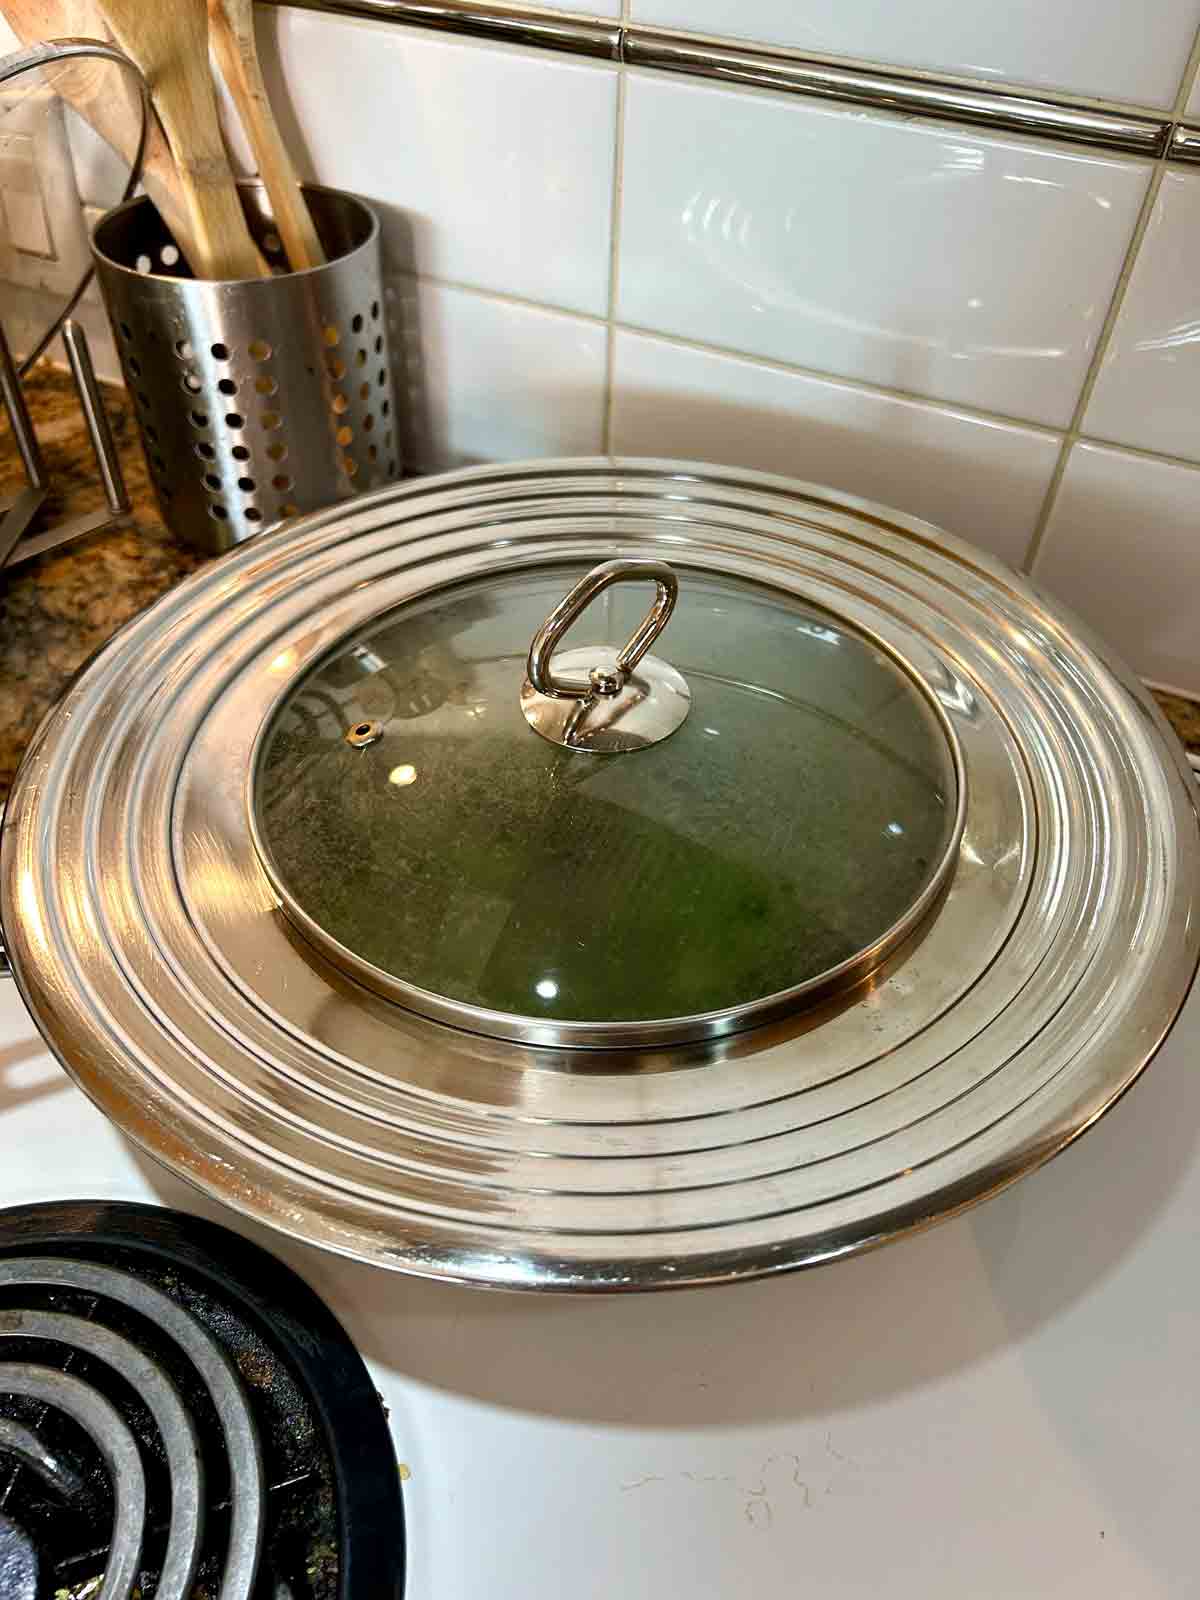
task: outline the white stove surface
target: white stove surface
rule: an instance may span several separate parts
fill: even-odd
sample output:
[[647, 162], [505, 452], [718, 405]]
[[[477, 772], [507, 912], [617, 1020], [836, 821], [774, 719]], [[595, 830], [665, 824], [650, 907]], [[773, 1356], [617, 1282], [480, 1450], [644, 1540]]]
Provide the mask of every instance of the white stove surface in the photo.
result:
[[1200, 1579], [1200, 991], [1143, 1081], [1098, 1127], [1044, 1170], [966, 1216], [859, 1260], [750, 1286], [601, 1301], [570, 1301], [445, 1287], [357, 1266], [266, 1234], [206, 1201], [134, 1151], [49, 1059], [11, 984], [0, 984], [0, 1206], [66, 1197], [148, 1200], [215, 1217], [281, 1254], [328, 1300], [367, 1359], [389, 1407], [398, 1460], [406, 1465], [410, 1600], [645, 1600], [879, 1596], [988, 1600], [1195, 1597]]

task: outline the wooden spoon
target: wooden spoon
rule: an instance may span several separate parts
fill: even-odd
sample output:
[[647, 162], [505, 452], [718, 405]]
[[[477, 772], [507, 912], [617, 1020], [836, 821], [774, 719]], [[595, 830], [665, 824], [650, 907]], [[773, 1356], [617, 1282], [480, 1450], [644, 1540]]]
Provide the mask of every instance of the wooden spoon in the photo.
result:
[[270, 274], [252, 239], [241, 206], [221, 135], [216, 99], [208, 61], [207, 18], [203, 0], [99, 0], [99, 8], [126, 54], [139, 66], [148, 84], [174, 158], [195, 241], [188, 260], [196, 276], [231, 280]]
[[284, 143], [270, 105], [258, 56], [251, 0], [208, 0], [210, 39], [220, 70], [234, 99], [271, 204], [274, 221], [291, 269], [298, 272], [324, 263], [326, 259], [302, 193], [294, 164]]
[[[98, 61], [82, 60], [57, 67], [53, 81], [54, 90], [130, 165], [135, 156], [141, 121], [138, 93], [128, 74]], [[94, 38], [106, 43], [115, 43], [95, 0], [3, 0], [0, 9], [22, 42], [27, 45], [63, 38]], [[189, 264], [195, 255], [197, 245], [172, 156], [157, 116], [151, 112], [142, 171], [144, 186]]]

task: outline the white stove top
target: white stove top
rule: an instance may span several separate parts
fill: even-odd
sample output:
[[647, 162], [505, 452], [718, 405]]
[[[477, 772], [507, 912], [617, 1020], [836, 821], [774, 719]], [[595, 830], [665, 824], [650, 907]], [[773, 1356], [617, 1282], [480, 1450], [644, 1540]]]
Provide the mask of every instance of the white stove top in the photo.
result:
[[207, 1202], [135, 1152], [50, 1061], [11, 984], [0, 985], [0, 1205], [69, 1198], [144, 1199], [216, 1217], [285, 1257], [328, 1300], [365, 1356], [390, 1409], [398, 1459], [406, 1465], [410, 1600], [713, 1600], [894, 1595], [928, 1600], [1195, 1596], [1200, 1506], [1200, 992], [1145, 1078], [1096, 1130], [1043, 1171], [964, 1217], [869, 1257], [768, 1283], [621, 1300], [567, 1301], [450, 1288], [361, 1268], [266, 1234]]

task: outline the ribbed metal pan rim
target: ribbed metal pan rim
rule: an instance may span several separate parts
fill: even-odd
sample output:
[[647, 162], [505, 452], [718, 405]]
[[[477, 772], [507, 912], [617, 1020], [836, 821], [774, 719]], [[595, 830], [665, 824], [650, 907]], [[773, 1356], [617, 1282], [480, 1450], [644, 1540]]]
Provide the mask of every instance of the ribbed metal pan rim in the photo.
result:
[[[1039, 1164], [1087, 1128], [1139, 1075], [1183, 1004], [1200, 952], [1196, 797], [1183, 754], [1144, 690], [1078, 622], [998, 562], [925, 524], [859, 500], [774, 477], [682, 463], [592, 460], [471, 469], [376, 494], [255, 540], [191, 579], [130, 625], [98, 656], [35, 736], [14, 788], [0, 853], [4, 916], [22, 992], [52, 1047], [85, 1090], [136, 1142], [212, 1195], [289, 1234], [382, 1265], [468, 1283], [584, 1292], [727, 1281], [845, 1256], [952, 1213]], [[290, 952], [264, 883], [222, 879], [216, 836], [195, 825], [237, 810], [245, 772], [225, 774], [204, 741], [237, 686], [238, 662], [220, 661], [219, 637], [241, 637], [249, 660], [279, 628], [270, 613], [303, 580], [317, 596], [352, 564], [355, 582], [407, 560], [435, 563], [464, 538], [482, 566], [510, 544], [580, 553], [643, 541], [639, 514], [663, 540], [710, 548], [716, 561], [785, 565], [852, 586], [866, 608], [891, 586], [943, 632], [947, 690], [975, 761], [991, 747], [1010, 764], [1012, 804], [1024, 809], [1029, 876], [1008, 882], [1014, 929], [991, 948], [976, 927], [994, 872], [968, 860], [980, 841], [969, 819], [958, 877], [925, 939], [857, 1003], [803, 1028], [783, 1024], [648, 1057], [635, 1077], [637, 1102], [606, 1099], [620, 1079], [602, 1057], [575, 1073], [548, 1062], [549, 1051], [465, 1037], [415, 1018], [398, 1027], [386, 1006]], [[955, 995], [948, 940], [963, 933], [963, 962], [990, 951]], [[583, 507], [593, 538], [551, 536], [551, 518]], [[227, 951], [257, 940], [258, 957], [234, 975]], [[354, 1055], [355, 1039], [387, 1037], [394, 1051]], [[274, 961], [310, 986], [289, 1000]], [[863, 1058], [834, 1057], [852, 1039]], [[335, 606], [314, 629], [338, 627]]]

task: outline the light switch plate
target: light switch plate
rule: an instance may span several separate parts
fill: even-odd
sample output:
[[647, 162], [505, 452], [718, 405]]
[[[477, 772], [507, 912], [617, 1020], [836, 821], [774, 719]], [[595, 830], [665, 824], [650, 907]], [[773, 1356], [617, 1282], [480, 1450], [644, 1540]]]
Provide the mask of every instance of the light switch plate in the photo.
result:
[[0, 137], [0, 204], [3, 208], [6, 241], [13, 254], [53, 259], [54, 253], [49, 216], [38, 170], [32, 137], [21, 133]]
[[75, 178], [75, 169], [61, 101], [48, 87], [0, 89], [0, 279], [61, 301], [72, 291], [89, 264], [88, 240]]

